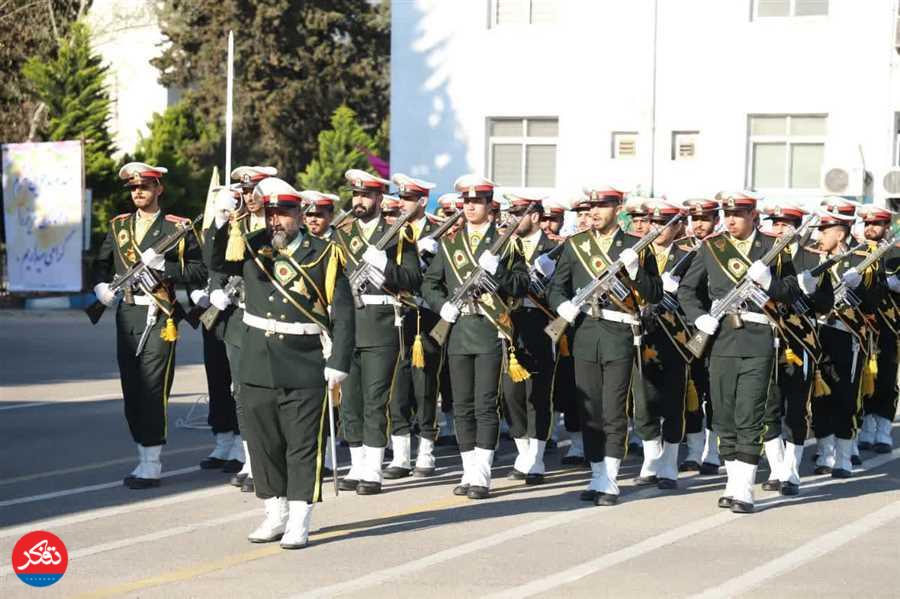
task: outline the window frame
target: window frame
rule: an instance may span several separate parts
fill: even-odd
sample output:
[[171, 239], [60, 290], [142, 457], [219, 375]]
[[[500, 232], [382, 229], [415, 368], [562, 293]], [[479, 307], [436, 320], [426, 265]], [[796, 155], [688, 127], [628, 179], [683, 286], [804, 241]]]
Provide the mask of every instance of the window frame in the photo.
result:
[[[793, 168], [792, 150], [794, 146], [815, 145], [821, 145], [824, 151], [827, 141], [828, 113], [753, 113], [747, 115], [747, 154], [745, 174], [746, 180], [746, 188], [756, 191], [772, 191], [798, 193], [816, 191], [820, 190], [818, 184], [812, 187], [791, 187]], [[785, 176], [782, 187], [759, 187], [755, 186], [754, 168], [757, 144], [784, 144], [784, 154]], [[780, 135], [752, 135], [752, 123], [754, 118], [771, 118], [778, 117], [785, 119], [785, 133]], [[824, 120], [825, 132], [819, 135], [792, 135], [791, 130], [791, 122], [792, 118], [820, 118]]]
[[751, 20], [766, 22], [769, 20], [786, 19], [826, 19], [830, 16], [831, 4], [831, 0], [826, 0], [828, 3], [825, 14], [803, 15], [796, 15], [797, 0], [787, 0], [789, 4], [788, 9], [788, 14], [784, 16], [771, 16], [759, 15], [759, 0], [752, 0], [751, 13]]
[[491, 29], [498, 27], [513, 27], [536, 26], [550, 26], [558, 23], [558, 19], [555, 17], [552, 23], [533, 23], [533, 4], [535, 0], [518, 0], [522, 3], [525, 16], [524, 22], [512, 24], [513, 23], [499, 23], [498, 18], [499, 3], [503, 0], [489, 0], [488, 5], [488, 27]]
[[[486, 141], [487, 145], [486, 158], [486, 170], [489, 179], [496, 182], [494, 171], [494, 145], [520, 145], [520, 159], [521, 157], [519, 178], [520, 184], [508, 185], [497, 182], [498, 187], [514, 187], [526, 189], [542, 189], [555, 187], [557, 179], [559, 142], [559, 116], [535, 116], [519, 117], [491, 116], [486, 119]], [[554, 166], [553, 179], [553, 184], [548, 186], [527, 186], [527, 146], [548, 146], [554, 146], [557, 160]], [[557, 125], [557, 137], [539, 136], [528, 136], [529, 121], [540, 121], [542, 120], [555, 120]], [[492, 131], [492, 124], [497, 121], [518, 121], [522, 127], [522, 136], [493, 136]]]
[[[671, 146], [670, 159], [674, 162], [685, 162], [696, 161], [697, 159], [700, 131], [698, 130], [673, 130], [671, 133]], [[679, 145], [678, 142], [680, 136], [693, 136], [694, 140], [693, 144], [694, 152], [692, 156], [688, 157], [680, 157], [678, 150]]]
[[[610, 139], [610, 159], [615, 160], [638, 160], [640, 156], [639, 151], [639, 138], [640, 132], [636, 130], [617, 130], [611, 132]], [[620, 136], [633, 136], [634, 140], [634, 154], [631, 156], [619, 156], [617, 150], [618, 146], [617, 139]]]

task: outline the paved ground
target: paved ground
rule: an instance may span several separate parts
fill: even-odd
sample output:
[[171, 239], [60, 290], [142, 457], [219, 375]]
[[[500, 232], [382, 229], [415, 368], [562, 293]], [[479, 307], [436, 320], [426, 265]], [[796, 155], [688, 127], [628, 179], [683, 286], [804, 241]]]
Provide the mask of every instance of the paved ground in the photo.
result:
[[[589, 597], [751, 596], [763, 592], [792, 597], [804, 592], [819, 597], [900, 597], [895, 574], [900, 552], [900, 450], [885, 456], [864, 455], [866, 462], [853, 479], [842, 482], [812, 475], [807, 461], [801, 496], [789, 499], [758, 490], [760, 513], [741, 517], [715, 508], [725, 477], [684, 477], [679, 492], [667, 493], [633, 487], [639, 464], [630, 457], [622, 468], [622, 502], [615, 508], [596, 508], [577, 501], [588, 476], [584, 470], [559, 468], [557, 454], [547, 456], [552, 472], [546, 485], [534, 489], [505, 479], [511, 465], [513, 446], [504, 442], [496, 464], [494, 498], [477, 503], [449, 493], [459, 475], [459, 458], [446, 449], [440, 454], [438, 477], [391, 482], [381, 496], [330, 495], [314, 511], [310, 546], [290, 553], [272, 545], [250, 545], [244, 537], [261, 519], [261, 502], [224, 484], [224, 474], [197, 471], [196, 464], [213, 446], [208, 432], [176, 427], [205, 388], [197, 333], [182, 330], [173, 400], [170, 407], [170, 443], [163, 457], [167, 476], [159, 489], [140, 493], [123, 488], [119, 480], [133, 467], [134, 451], [122, 417], [110, 317], [93, 329], [79, 313], [0, 313], [0, 597], [62, 596], [77, 597], [337, 596], [362, 593], [367, 597], [528, 596], [547, 593]], [[51, 530], [65, 541], [70, 553], [69, 571], [58, 584], [40, 592], [22, 585], [11, 572], [9, 552], [20, 535], [35, 529]]]

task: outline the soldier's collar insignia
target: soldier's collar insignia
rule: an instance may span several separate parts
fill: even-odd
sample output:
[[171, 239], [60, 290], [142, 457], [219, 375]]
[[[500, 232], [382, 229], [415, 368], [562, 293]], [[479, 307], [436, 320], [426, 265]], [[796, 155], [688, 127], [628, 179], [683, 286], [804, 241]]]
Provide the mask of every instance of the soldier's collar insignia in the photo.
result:
[[283, 286], [292, 280], [297, 274], [296, 270], [289, 262], [283, 261], [277, 261], [274, 267], [274, 274], [277, 281]]

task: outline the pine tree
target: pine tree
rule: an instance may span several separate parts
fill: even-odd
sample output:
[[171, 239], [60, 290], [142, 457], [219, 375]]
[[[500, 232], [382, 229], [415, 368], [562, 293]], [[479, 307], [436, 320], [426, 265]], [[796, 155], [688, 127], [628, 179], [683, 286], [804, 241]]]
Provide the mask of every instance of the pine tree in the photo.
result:
[[39, 131], [41, 139], [50, 141], [69, 140], [84, 140], [86, 186], [94, 192], [94, 230], [104, 230], [115, 210], [113, 195], [116, 185], [115, 162], [112, 157], [115, 149], [108, 127], [111, 102], [105, 86], [107, 68], [102, 63], [100, 57], [91, 51], [89, 30], [83, 23], [77, 22], [72, 24], [66, 37], [62, 39], [55, 57], [49, 60], [34, 56], [23, 66], [23, 73], [33, 89], [34, 96], [47, 106], [47, 117]]

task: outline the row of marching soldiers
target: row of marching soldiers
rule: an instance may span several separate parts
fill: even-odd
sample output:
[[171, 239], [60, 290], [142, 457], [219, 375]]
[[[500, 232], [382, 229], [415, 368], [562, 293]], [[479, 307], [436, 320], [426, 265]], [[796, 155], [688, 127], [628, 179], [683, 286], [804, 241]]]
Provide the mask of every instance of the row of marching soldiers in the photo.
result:
[[[464, 473], [452, 492], [477, 500], [489, 497], [503, 414], [518, 452], [510, 477], [537, 485], [545, 476], [544, 454], [561, 411], [571, 443], [562, 463], [590, 466], [590, 482], [580, 498], [600, 506], [619, 501], [618, 471], [630, 445], [642, 440], [643, 463], [636, 484], [677, 489], [678, 471], [727, 472], [727, 484], [718, 506], [742, 513], [753, 512], [756, 472], [764, 446], [770, 473], [762, 487], [789, 495], [799, 493], [799, 464], [807, 436], [817, 438], [816, 472], [850, 477], [857, 450], [891, 451], [891, 425], [897, 402], [897, 263], [892, 212], [831, 197], [811, 216], [796, 206], [770, 204], [764, 216], [772, 225], [763, 233], [755, 196], [730, 192], [677, 204], [659, 199], [625, 202], [625, 193], [608, 186], [589, 187], [570, 207], [576, 214], [577, 232], [561, 237], [564, 208], [544, 206], [541, 197], [505, 193], [509, 211], [502, 215], [491, 180], [473, 174], [460, 177], [432, 216], [424, 211], [434, 184], [396, 173], [390, 181], [355, 168], [345, 174], [353, 198], [346, 211], [338, 209], [338, 196], [311, 190], [297, 191], [270, 167], [240, 167], [231, 174], [236, 183], [216, 192], [212, 223], [179, 248], [161, 256], [133, 236], [146, 214], [139, 201], [161, 193], [164, 168], [135, 163], [122, 170], [137, 211], [116, 218], [99, 263], [120, 271], [122, 248], [133, 249], [132, 261], [152, 262], [162, 281], [149, 300], [119, 306], [120, 362], [128, 421], [142, 461], [124, 483], [134, 489], [158, 485], [174, 344], [170, 318], [141, 363], [169, 352], [166, 369], [129, 366], [131, 344], [122, 349], [123, 313], [154, 302], [179, 283], [195, 287], [190, 300], [205, 312], [204, 341], [216, 447], [201, 466], [234, 472], [233, 483], [265, 500], [266, 519], [248, 538], [298, 549], [307, 543], [312, 506], [322, 498], [330, 409], [339, 404], [339, 430], [350, 451], [351, 467], [338, 486], [361, 495], [381, 493], [383, 479], [434, 475], [439, 410], [452, 419]], [[94, 291], [105, 305], [118, 301], [102, 274]], [[153, 391], [138, 393], [133, 380], [142, 376]], [[230, 375], [229, 393], [220, 392], [225, 369]], [[732, 291], [740, 287], [752, 291], [734, 302]], [[861, 218], [864, 240], [850, 234]], [[688, 452], [679, 465], [679, 445], [685, 442]], [[201, 269], [194, 268], [197, 248], [202, 248]], [[819, 231], [813, 243], [807, 231], [811, 224]], [[393, 460], [383, 465], [389, 440]]]

